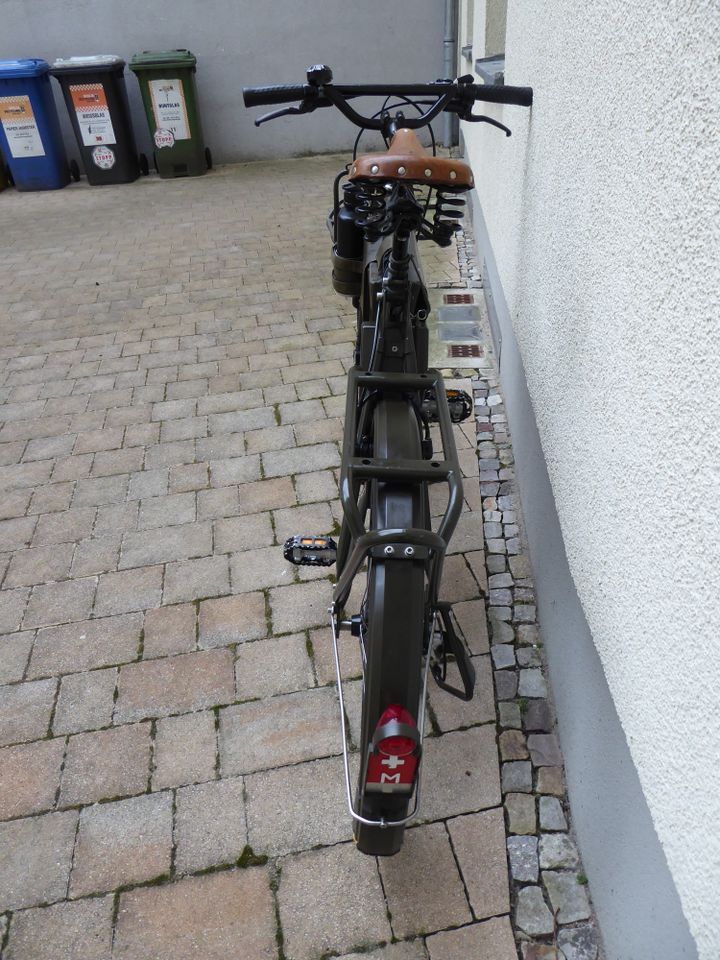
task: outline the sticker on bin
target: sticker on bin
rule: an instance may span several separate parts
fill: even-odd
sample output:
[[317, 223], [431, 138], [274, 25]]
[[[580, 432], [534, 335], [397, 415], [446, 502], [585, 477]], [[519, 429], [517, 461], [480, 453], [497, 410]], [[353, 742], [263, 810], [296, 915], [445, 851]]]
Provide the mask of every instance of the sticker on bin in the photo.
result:
[[15, 159], [31, 157], [45, 157], [45, 151], [29, 97], [24, 95], [0, 97], [0, 122], [7, 140], [11, 157]]
[[171, 132], [175, 140], [187, 140], [191, 138], [182, 81], [178, 79], [160, 79], [149, 81], [149, 86], [156, 125], [159, 130]]
[[116, 159], [115, 153], [108, 147], [104, 146], [98, 146], [93, 149], [92, 154], [93, 161], [98, 168], [105, 170], [111, 169], [115, 165]]
[[166, 147], [172, 147], [176, 141], [172, 131], [165, 129], [157, 129], [154, 135], [154, 140], [155, 146], [159, 149]]
[[104, 88], [100, 82], [95, 84], [77, 84], [69, 86], [71, 96], [84, 146], [89, 147], [101, 144], [116, 144], [116, 139]]

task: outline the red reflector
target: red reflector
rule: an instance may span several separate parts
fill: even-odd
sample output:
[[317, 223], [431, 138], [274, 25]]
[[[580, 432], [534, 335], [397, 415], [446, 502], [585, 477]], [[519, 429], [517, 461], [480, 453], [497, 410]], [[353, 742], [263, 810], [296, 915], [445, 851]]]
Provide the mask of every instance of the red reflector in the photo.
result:
[[[417, 748], [417, 741], [407, 736], [388, 736], [377, 742], [375, 753], [369, 757], [366, 783], [368, 789], [384, 792], [407, 792], [413, 788], [417, 766], [417, 757], [413, 755]], [[415, 720], [408, 710], [398, 705], [391, 705], [382, 714], [377, 725], [378, 729], [393, 721], [416, 727]]]

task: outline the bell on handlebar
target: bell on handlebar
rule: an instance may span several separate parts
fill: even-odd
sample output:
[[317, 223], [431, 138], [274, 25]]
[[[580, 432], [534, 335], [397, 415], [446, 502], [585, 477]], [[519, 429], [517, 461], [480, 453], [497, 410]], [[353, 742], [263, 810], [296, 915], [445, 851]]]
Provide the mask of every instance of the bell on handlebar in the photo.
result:
[[316, 87], [332, 82], [333, 76], [331, 68], [327, 65], [319, 64], [308, 67], [306, 75], [308, 83]]

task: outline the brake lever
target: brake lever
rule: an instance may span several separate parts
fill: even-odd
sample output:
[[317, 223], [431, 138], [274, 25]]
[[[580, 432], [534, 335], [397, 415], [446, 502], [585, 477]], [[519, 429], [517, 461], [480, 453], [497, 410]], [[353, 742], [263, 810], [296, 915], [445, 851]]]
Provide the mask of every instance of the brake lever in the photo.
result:
[[254, 124], [257, 127], [264, 123], [286, 115], [297, 115], [312, 112], [319, 106], [325, 105], [314, 101], [306, 100], [302, 101], [301, 105], [284, 108], [261, 116], [255, 119]]
[[485, 122], [505, 132], [506, 136], [510, 137], [512, 134], [511, 130], [506, 126], [493, 118], [483, 115], [475, 115], [469, 110], [466, 115], [460, 114], [461, 119], [470, 122]]

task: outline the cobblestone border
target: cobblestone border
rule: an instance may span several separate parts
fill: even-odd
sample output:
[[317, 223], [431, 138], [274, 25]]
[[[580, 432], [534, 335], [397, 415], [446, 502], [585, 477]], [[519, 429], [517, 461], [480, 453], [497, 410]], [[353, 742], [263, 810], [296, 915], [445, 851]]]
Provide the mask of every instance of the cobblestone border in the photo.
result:
[[[572, 829], [561, 756], [543, 663], [541, 637], [536, 614], [534, 583], [523, 530], [521, 508], [514, 481], [514, 455], [487, 326], [487, 369], [474, 372], [473, 384], [488, 585], [487, 610], [498, 720], [498, 737], [511, 895], [511, 920], [521, 960], [602, 960], [600, 939]], [[468, 288], [482, 288], [482, 272], [468, 228], [456, 234], [460, 275]]]

